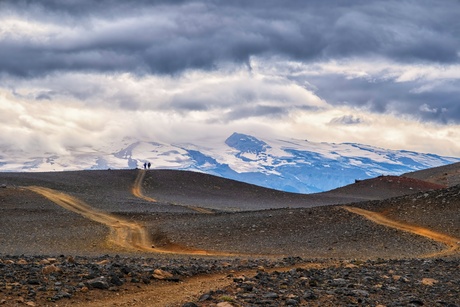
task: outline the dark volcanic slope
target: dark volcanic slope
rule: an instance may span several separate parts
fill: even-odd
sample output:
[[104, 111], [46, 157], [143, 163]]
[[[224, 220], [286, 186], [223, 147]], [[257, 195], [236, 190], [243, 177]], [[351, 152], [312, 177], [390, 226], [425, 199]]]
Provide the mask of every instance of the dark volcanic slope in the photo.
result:
[[[334, 206], [313, 207], [326, 204], [347, 203], [388, 196], [393, 188], [396, 194], [434, 187], [418, 181], [405, 181], [383, 177], [379, 179], [365, 181], [328, 193], [305, 195], [280, 192], [199, 173], [165, 170], [147, 171], [143, 185], [144, 194], [157, 199], [160, 203], [152, 203], [133, 197], [131, 190], [139, 170], [120, 171], [91, 171], [56, 173], [0, 173], [0, 184], [5, 183], [8, 188], [0, 188], [0, 231], [4, 245], [0, 245], [0, 253], [75, 253], [86, 254], [94, 252], [87, 244], [104, 253], [126, 252], [103, 244], [109, 230], [99, 224], [89, 221], [74, 213], [66, 211], [42, 197], [13, 186], [39, 185], [68, 193], [85, 201], [92, 207], [106, 211], [145, 225], [151, 236], [197, 248], [246, 254], [295, 255], [318, 257], [383, 257], [410, 256], [438, 251], [442, 246], [421, 237], [381, 226]], [[234, 213], [200, 214], [186, 208], [169, 204], [206, 207]], [[439, 221], [443, 219], [441, 211], [436, 213]], [[286, 208], [276, 210], [256, 211], [269, 208]], [[398, 190], [394, 187], [405, 187]]]
[[110, 250], [106, 245], [106, 238], [108, 234], [108, 229], [102, 225], [87, 219], [75, 213], [64, 209], [50, 201], [30, 191], [13, 188], [0, 188], [0, 254], [20, 255], [25, 254], [64, 254], [68, 253], [85, 254], [98, 254], [102, 251], [109, 252]]
[[193, 212], [190, 210], [175, 206], [171, 206], [163, 204], [152, 204], [136, 197], [131, 193], [131, 189], [140, 170], [96, 170], [94, 171], [50, 172], [40, 173], [0, 173], [0, 184], [4, 184], [8, 186], [40, 186], [49, 188], [72, 195], [86, 202], [93, 207], [111, 212], [127, 211], [134, 212], [159, 211], [170, 211]]
[[352, 195], [356, 198], [360, 198], [363, 200], [379, 200], [426, 191], [440, 189], [444, 188], [445, 186], [439, 184], [428, 182], [413, 178], [393, 176], [380, 176], [375, 178], [356, 182], [356, 183], [324, 193], [328, 195], [334, 195], [338, 197], [341, 195]]
[[411, 195], [398, 197], [381, 201], [365, 202], [352, 205], [374, 211], [381, 212], [390, 218], [416, 225], [422, 226], [460, 238], [460, 185], [439, 190], [423, 192]]
[[260, 254], [309, 257], [367, 258], [372, 257], [407, 257], [435, 252], [441, 250], [442, 246], [424, 238], [375, 224], [343, 209], [335, 206], [325, 206], [321, 207], [269, 210], [254, 212], [220, 213], [213, 215], [181, 214], [168, 216], [155, 214], [149, 217], [143, 216], [146, 224], [155, 234], [157, 226], [170, 240], [181, 244], [209, 250], [217, 250], [247, 254]]
[[438, 185], [424, 182], [419, 180], [389, 176], [366, 180], [333, 191], [315, 194], [298, 194], [282, 192], [205, 174], [192, 172], [169, 170], [148, 171], [145, 179], [144, 186], [145, 193], [162, 202], [204, 207], [227, 211], [241, 211], [280, 208], [303, 208], [326, 205], [339, 204], [368, 200], [382, 199], [434, 189], [443, 187]]
[[460, 163], [456, 163], [447, 165], [414, 172], [404, 174], [401, 176], [418, 179], [451, 187], [460, 184]]
[[191, 212], [191, 210], [172, 205], [197, 206], [226, 211], [242, 211], [279, 208], [302, 208], [325, 205], [342, 204], [367, 200], [381, 199], [423, 191], [440, 187], [435, 185], [408, 179], [403, 180], [396, 177], [381, 177], [363, 181], [338, 189], [328, 192], [316, 194], [298, 194], [283, 192], [200, 173], [174, 170], [153, 170], [147, 171], [143, 184], [143, 189], [145, 194], [158, 200], [158, 204], [153, 204], [132, 196], [131, 189], [140, 170], [106, 170], [99, 171], [54, 172], [42, 173], [0, 173], [0, 183], [9, 186], [27, 186], [36, 185], [50, 188], [70, 194], [84, 200], [92, 206], [112, 212], [142, 212], [163, 211]]

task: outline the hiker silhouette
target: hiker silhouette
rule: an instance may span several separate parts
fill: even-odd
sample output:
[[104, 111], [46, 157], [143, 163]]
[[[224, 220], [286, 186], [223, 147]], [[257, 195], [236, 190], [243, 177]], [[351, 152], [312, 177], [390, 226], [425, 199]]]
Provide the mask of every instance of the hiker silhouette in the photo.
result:
[[151, 165], [150, 161], [148, 164], [148, 169], [150, 169]]

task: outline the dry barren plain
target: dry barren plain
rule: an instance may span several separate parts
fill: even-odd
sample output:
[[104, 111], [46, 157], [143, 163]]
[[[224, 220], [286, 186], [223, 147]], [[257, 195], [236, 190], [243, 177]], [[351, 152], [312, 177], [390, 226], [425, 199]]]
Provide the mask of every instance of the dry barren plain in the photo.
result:
[[[430, 172], [430, 183], [421, 174], [404, 177], [385, 176], [363, 181], [329, 192], [308, 195], [285, 193], [199, 173], [168, 170], [107, 170], [45, 173], [0, 173], [0, 305], [18, 306], [274, 306], [458, 306], [460, 294], [459, 254], [460, 230], [460, 186], [434, 180], [436, 171]], [[440, 178], [454, 178], [445, 174], [456, 173], [459, 168], [441, 169]]]

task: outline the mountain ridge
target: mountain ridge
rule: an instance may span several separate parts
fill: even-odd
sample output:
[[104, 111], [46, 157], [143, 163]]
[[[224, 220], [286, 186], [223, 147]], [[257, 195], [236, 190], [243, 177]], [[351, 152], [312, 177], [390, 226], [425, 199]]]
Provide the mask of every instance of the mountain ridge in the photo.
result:
[[145, 142], [133, 139], [125, 139], [122, 145], [112, 145], [105, 148], [82, 151], [73, 151], [71, 155], [63, 156], [55, 154], [39, 157], [27, 157], [19, 156], [15, 158], [0, 156], [0, 171], [49, 171], [99, 169], [130, 169], [143, 167], [144, 162], [150, 161], [155, 169], [172, 169], [196, 171], [283, 191], [299, 193], [315, 193], [331, 190], [361, 180], [384, 175], [396, 175], [459, 162], [460, 158], [447, 157], [404, 150], [390, 150], [363, 144], [349, 143], [317, 143], [304, 140], [259, 138], [249, 135], [235, 132], [225, 140], [209, 140], [197, 142], [169, 144], [158, 142]]

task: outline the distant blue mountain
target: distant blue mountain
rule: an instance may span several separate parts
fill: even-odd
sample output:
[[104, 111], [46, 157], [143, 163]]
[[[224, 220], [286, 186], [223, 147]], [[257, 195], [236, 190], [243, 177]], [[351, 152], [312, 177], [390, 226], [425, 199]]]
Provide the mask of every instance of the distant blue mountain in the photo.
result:
[[250, 135], [234, 133], [225, 140], [209, 141], [204, 145], [195, 143], [179, 144], [170, 144], [155, 142], [142, 142], [135, 140], [127, 140], [117, 149], [100, 149], [85, 153], [77, 152], [69, 156], [59, 156], [55, 154], [49, 157], [35, 157], [18, 161], [3, 158], [0, 162], [0, 171], [38, 171], [84, 169], [129, 168], [141, 167], [146, 160], [152, 163], [153, 168], [161, 168], [197, 171], [279, 190], [301, 193], [322, 192], [352, 183], [357, 179], [365, 179], [383, 175], [398, 175], [409, 172], [459, 162], [459, 158], [445, 157], [402, 150], [390, 150], [366, 145], [350, 143], [317, 143], [304, 140], [286, 139], [261, 139]]

